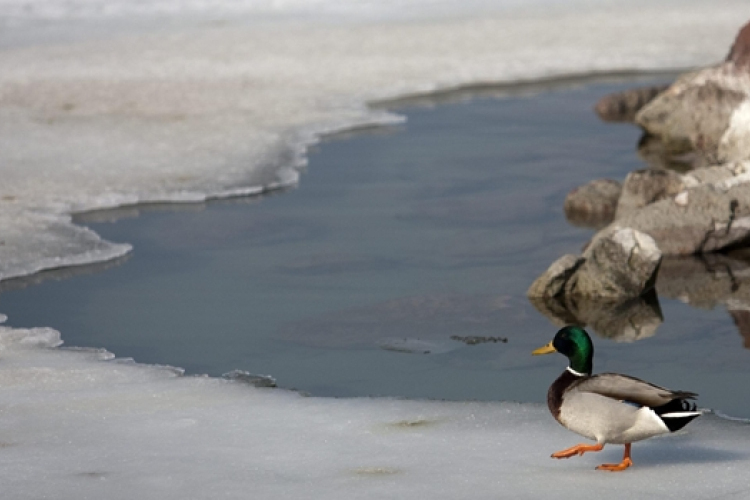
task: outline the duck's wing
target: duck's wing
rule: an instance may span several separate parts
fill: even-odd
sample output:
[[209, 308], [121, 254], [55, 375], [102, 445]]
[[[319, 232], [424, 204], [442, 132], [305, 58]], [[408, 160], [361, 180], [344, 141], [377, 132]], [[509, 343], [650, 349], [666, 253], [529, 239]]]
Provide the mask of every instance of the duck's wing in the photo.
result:
[[627, 401], [641, 405], [652, 407], [662, 406], [676, 399], [691, 399], [697, 397], [695, 393], [683, 391], [674, 391], [652, 384], [631, 376], [613, 373], [604, 373], [584, 378], [570, 390], [595, 393], [614, 399]]

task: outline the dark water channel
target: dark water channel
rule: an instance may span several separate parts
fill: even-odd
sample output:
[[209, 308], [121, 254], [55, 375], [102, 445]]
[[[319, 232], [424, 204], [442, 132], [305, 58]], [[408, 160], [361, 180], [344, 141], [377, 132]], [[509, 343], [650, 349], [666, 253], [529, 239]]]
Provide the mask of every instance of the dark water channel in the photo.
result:
[[[266, 196], [196, 205], [138, 207], [81, 216], [79, 220], [110, 240], [134, 244], [134, 254], [120, 263], [40, 275], [38, 279], [5, 283], [0, 305], [11, 326], [51, 326], [61, 331], [66, 345], [101, 347], [144, 363], [169, 364], [217, 376], [235, 369], [274, 376], [279, 385], [323, 396], [389, 396], [419, 398], [543, 401], [549, 384], [566, 363], [559, 355], [532, 359], [530, 351], [549, 340], [557, 328], [524, 298], [528, 285], [562, 253], [578, 253], [593, 231], [568, 224], [561, 209], [566, 192], [596, 177], [622, 180], [629, 171], [644, 167], [635, 151], [640, 132], [633, 126], [603, 124], [593, 115], [592, 104], [602, 95], [644, 82], [622, 81], [566, 83], [542, 89], [483, 90], [394, 103], [409, 119], [405, 125], [331, 137], [310, 151], [310, 163], [298, 189]], [[737, 416], [750, 417], [750, 351], [743, 347], [742, 328], [750, 326], [750, 303], [741, 299], [750, 282], [742, 263], [720, 258], [707, 261], [692, 259], [665, 263], [659, 283], [659, 306], [647, 319], [655, 324], [641, 339], [596, 337], [596, 371], [622, 371], [671, 387], [701, 393], [700, 404]]]

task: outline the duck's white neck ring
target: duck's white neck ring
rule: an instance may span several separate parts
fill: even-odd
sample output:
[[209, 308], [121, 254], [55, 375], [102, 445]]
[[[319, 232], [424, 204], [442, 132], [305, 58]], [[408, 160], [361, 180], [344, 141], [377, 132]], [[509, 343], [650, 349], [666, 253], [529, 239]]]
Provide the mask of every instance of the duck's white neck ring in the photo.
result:
[[569, 366], [567, 367], [567, 371], [568, 371], [574, 375], [579, 377], [583, 377], [587, 375], [583, 373], [581, 373], [573, 369]]

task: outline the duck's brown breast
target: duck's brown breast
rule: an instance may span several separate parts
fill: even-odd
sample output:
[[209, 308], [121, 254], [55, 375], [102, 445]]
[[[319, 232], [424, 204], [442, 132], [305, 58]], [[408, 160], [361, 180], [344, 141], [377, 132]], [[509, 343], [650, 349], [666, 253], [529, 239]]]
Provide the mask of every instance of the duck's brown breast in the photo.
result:
[[565, 392], [569, 387], [583, 378], [579, 375], [576, 375], [566, 369], [553, 383], [548, 390], [547, 401], [549, 409], [553, 416], [559, 421], [560, 410]]

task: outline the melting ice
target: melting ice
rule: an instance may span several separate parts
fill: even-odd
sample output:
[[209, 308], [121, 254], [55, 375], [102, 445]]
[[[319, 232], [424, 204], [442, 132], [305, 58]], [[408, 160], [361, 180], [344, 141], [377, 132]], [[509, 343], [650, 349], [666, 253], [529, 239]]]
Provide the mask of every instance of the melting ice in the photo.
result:
[[197, 0], [121, 1], [87, 0], [0, 0], [0, 228], [0, 279], [29, 274], [42, 269], [115, 258], [129, 251], [129, 246], [102, 241], [93, 233], [70, 225], [70, 212], [153, 201], [188, 201], [250, 193], [296, 183], [305, 148], [322, 133], [353, 126], [394, 121], [399, 117], [369, 109], [369, 101], [472, 84], [498, 83], [604, 71], [661, 69], [697, 65], [721, 60], [748, 12], [745, 1], [689, 2], [568, 2], [539, 0], [521, 8], [521, 2], [439, 1], [338, 2], [331, 0], [208, 2]]
[[[681, 1], [532, 2], [438, 1], [335, 2], [331, 0], [246, 1], [0, 0], [0, 279], [34, 273], [42, 269], [111, 259], [130, 251], [127, 242], [111, 243], [70, 222], [73, 212], [151, 201], [189, 201], [251, 193], [296, 183], [306, 147], [327, 131], [400, 119], [367, 107], [369, 101], [472, 84], [503, 83], [593, 72], [676, 68], [721, 61], [738, 29], [750, 16], [745, 0]], [[51, 329], [20, 330], [0, 328], [0, 473], [7, 498], [433, 498], [646, 497], [674, 498], [745, 497], [750, 489], [746, 474], [750, 444], [747, 424], [705, 415], [678, 435], [634, 445], [635, 468], [618, 476], [592, 471], [600, 461], [617, 461], [622, 449], [610, 445], [602, 454], [559, 462], [547, 458], [550, 452], [574, 444], [578, 438], [556, 425], [545, 409], [536, 405], [312, 398], [209, 378], [181, 377], [179, 371], [118, 360], [104, 352], [59, 349], [59, 335]]]

